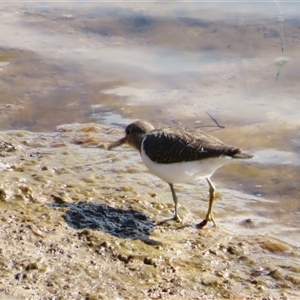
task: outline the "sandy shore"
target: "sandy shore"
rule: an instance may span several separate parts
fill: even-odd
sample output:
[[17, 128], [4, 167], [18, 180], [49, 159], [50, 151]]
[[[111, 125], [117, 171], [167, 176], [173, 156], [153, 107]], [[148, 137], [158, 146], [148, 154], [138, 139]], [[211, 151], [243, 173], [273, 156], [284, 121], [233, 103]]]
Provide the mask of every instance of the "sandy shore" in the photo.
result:
[[[158, 226], [157, 222], [172, 214], [173, 204], [169, 195], [165, 198], [160, 196], [165, 190], [162, 183], [154, 189], [155, 182], [130, 148], [124, 148], [122, 159], [114, 152], [108, 152], [95, 146], [110, 138], [116, 130], [95, 124], [77, 125], [59, 126], [59, 133], [43, 134], [18, 131], [1, 133], [1, 160], [2, 178], [0, 186], [1, 213], [0, 224], [0, 264], [1, 268], [0, 289], [0, 299], [298, 299], [300, 287], [299, 249], [269, 236], [256, 234], [251, 236], [229, 231], [221, 225], [216, 228], [209, 226], [201, 230], [194, 228], [202, 214], [185, 206], [181, 201], [180, 212], [183, 216], [183, 223], [170, 223]], [[249, 227], [258, 225], [246, 217], [239, 226]], [[206, 211], [206, 201], [201, 210]], [[207, 197], [205, 190], [201, 196]], [[135, 161], [135, 165], [128, 162]]]

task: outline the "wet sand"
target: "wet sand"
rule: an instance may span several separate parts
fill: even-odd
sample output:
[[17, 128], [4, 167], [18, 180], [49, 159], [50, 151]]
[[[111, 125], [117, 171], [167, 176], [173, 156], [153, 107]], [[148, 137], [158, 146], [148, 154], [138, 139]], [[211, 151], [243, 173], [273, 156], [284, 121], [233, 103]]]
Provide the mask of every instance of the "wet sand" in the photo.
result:
[[[172, 222], [157, 226], [156, 224], [172, 214], [173, 205], [168, 187], [147, 172], [134, 151], [126, 147], [118, 151], [107, 151], [96, 146], [122, 133], [116, 128], [92, 124], [81, 125], [71, 124], [58, 127], [58, 133], [36, 133], [21, 131], [1, 133], [1, 162], [2, 173], [1, 190], [1, 270], [0, 291], [4, 300], [9, 295], [25, 299], [48, 299], [54, 296], [63, 299], [278, 299], [295, 299], [300, 296], [300, 260], [298, 248], [268, 235], [259, 233], [266, 225], [264, 221], [250, 218], [239, 208], [240, 221], [234, 220], [236, 212], [232, 209], [226, 210], [237, 205], [238, 194], [228, 191], [216, 202], [215, 211], [218, 227], [209, 226], [201, 230], [194, 227], [204, 216], [208, 203], [206, 185], [191, 187], [198, 196], [197, 209], [192, 209], [182, 187], [178, 188], [180, 199], [179, 213], [183, 218], [183, 223]], [[226, 224], [253, 232], [251, 236], [226, 228]], [[237, 196], [233, 201], [226, 203], [229, 194]], [[248, 201], [259, 202], [258, 197], [252, 197]]]

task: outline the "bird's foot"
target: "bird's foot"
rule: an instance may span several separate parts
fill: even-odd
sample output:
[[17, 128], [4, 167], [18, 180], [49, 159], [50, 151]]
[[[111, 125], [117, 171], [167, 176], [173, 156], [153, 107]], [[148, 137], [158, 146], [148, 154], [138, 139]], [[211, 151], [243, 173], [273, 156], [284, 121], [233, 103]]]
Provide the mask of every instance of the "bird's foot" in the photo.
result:
[[211, 221], [211, 223], [212, 221], [215, 227], [217, 226], [212, 214], [208, 214], [210, 215], [207, 215], [205, 219], [203, 221], [196, 225], [197, 226], [195, 227], [200, 229], [207, 225], [207, 223]]
[[177, 215], [174, 215], [173, 217], [163, 220], [157, 223], [157, 225], [161, 225], [167, 222], [171, 221], [182, 222], [181, 218]]

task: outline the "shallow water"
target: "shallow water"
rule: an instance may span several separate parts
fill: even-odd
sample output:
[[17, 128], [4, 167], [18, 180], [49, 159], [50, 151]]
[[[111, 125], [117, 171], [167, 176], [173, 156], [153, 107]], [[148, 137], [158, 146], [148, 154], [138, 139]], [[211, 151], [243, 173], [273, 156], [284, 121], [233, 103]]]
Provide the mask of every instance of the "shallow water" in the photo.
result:
[[[157, 126], [165, 124], [180, 124], [204, 129], [226, 142], [240, 147], [255, 155], [254, 160], [226, 165], [215, 173], [212, 179], [222, 194], [216, 202], [215, 214], [219, 224], [237, 234], [271, 236], [295, 246], [300, 247], [299, 232], [299, 149], [300, 141], [299, 132], [300, 118], [299, 101], [300, 53], [299, 4], [281, 2], [255, 3], [155, 3], [140, 2], [104, 3], [27, 3], [1, 3], [1, 30], [0, 67], [1, 96], [0, 103], [0, 130], [27, 130], [32, 132], [32, 138], [22, 142], [20, 136], [8, 132], [17, 142], [33, 148], [42, 145], [47, 156], [56, 139], [45, 146], [43, 134], [35, 132], [54, 132], [57, 125], [94, 122], [111, 128], [111, 134], [97, 131], [93, 124], [77, 136], [77, 125], [71, 125], [64, 138], [72, 143], [95, 144], [120, 137], [124, 126], [133, 120], [140, 118], [147, 119]], [[93, 199], [101, 199], [100, 193], [107, 194], [115, 205], [112, 181], [122, 186], [120, 192], [125, 199], [139, 195], [146, 189], [162, 206], [150, 205], [158, 219], [172, 213], [172, 203], [168, 186], [153, 176], [147, 174], [137, 155], [126, 147], [107, 153], [94, 151], [104, 167], [102, 175], [92, 175], [98, 163], [82, 152], [84, 159], [70, 156], [66, 162], [60, 155], [53, 162], [53, 181], [57, 170], [64, 174], [63, 167], [74, 168], [70, 175], [65, 175], [60, 186], [55, 186], [55, 194], [69, 192], [66, 183], [74, 177], [78, 180], [89, 174], [72, 194], [76, 199], [93, 194]], [[206, 212], [208, 189], [203, 181], [192, 185], [179, 185], [180, 212], [186, 223], [196, 224]], [[47, 186], [47, 180], [38, 174], [37, 180], [24, 173], [24, 182], [30, 181], [39, 202], [52, 202]], [[153, 198], [149, 196], [142, 205], [146, 211]], [[90, 164], [90, 170], [75, 169], [82, 164]], [[89, 136], [89, 131], [99, 133], [99, 140]], [[225, 128], [218, 128], [213, 118]], [[16, 194], [8, 188], [8, 195]], [[42, 186], [35, 184], [41, 180]]]

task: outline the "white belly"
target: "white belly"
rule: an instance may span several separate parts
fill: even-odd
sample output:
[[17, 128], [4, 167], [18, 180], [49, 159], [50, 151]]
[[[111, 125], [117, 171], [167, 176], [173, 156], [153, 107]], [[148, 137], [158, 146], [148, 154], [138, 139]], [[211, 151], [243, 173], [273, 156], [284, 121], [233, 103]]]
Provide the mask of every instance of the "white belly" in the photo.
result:
[[145, 153], [142, 146], [141, 152], [141, 156], [144, 163], [151, 173], [157, 176], [168, 183], [190, 183], [197, 179], [210, 177], [214, 172], [217, 169], [227, 162], [229, 160], [227, 157], [211, 158], [197, 161], [185, 162], [166, 164], [160, 164], [152, 161]]

